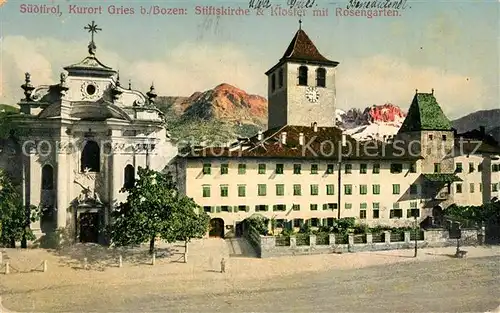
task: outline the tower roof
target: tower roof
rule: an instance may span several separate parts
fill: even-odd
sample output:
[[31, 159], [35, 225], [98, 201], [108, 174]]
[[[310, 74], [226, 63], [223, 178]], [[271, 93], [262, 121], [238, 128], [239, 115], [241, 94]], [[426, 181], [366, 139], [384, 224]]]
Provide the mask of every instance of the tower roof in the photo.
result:
[[282, 59], [300, 61], [314, 61], [324, 63], [329, 63], [336, 66], [339, 62], [332, 61], [326, 58], [322, 55], [309, 37], [303, 29], [299, 29], [296, 33], [289, 45], [282, 58]]
[[438, 103], [433, 93], [419, 93], [417, 92], [414, 97], [405, 120], [404, 121], [402, 126], [399, 131], [400, 133], [405, 132], [428, 130], [441, 130], [452, 131], [452, 125], [450, 120], [446, 117]]
[[266, 75], [273, 71], [276, 67], [283, 63], [287, 61], [292, 61], [316, 64], [324, 65], [337, 66], [340, 62], [333, 61], [328, 59], [321, 54], [315, 45], [309, 37], [302, 28], [300, 28], [295, 34], [284, 54], [278, 63], [265, 73]]

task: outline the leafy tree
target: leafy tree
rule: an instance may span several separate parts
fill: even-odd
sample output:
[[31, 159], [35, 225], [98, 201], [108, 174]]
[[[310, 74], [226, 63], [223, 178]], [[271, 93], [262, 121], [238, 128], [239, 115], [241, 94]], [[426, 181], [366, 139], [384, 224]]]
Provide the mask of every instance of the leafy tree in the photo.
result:
[[450, 206], [445, 210], [444, 214], [452, 219], [456, 219], [460, 221], [469, 221], [477, 224], [478, 225], [492, 221], [500, 221], [500, 203], [499, 199], [495, 198], [491, 202], [478, 206], [458, 206], [454, 204]]
[[188, 247], [188, 243], [194, 238], [202, 238], [207, 232], [209, 225], [210, 218], [208, 214], [201, 210], [201, 207], [195, 203], [193, 199], [183, 195], [179, 194], [172, 208], [172, 214], [170, 217], [170, 221], [169, 225], [171, 226], [170, 232], [171, 236], [166, 241], [172, 242], [178, 240], [183, 241], [185, 249], [184, 256], [184, 262], [187, 263]]
[[138, 178], [133, 186], [123, 188], [121, 192], [128, 192], [126, 203], [121, 203], [116, 210], [112, 212], [112, 223], [109, 228], [109, 233], [111, 241], [116, 245], [121, 246], [140, 244], [149, 241], [149, 251], [152, 255], [154, 251], [155, 239], [158, 237], [168, 240], [171, 235], [169, 225], [172, 209], [175, 204], [177, 193], [171, 174], [165, 174], [146, 168], [138, 167]]
[[155, 239], [159, 237], [168, 242], [173, 242], [181, 239], [185, 244], [185, 259], [187, 263], [187, 245], [192, 238], [202, 237], [208, 229], [209, 217], [205, 212], [196, 213], [201, 209], [193, 200], [179, 193], [170, 174], [165, 174], [146, 168], [138, 168], [138, 178], [133, 186], [128, 186], [121, 190], [128, 193], [126, 202], [120, 204], [112, 214], [112, 222], [109, 228], [110, 238], [113, 244], [120, 246], [139, 244], [149, 241], [149, 252], [153, 254], [155, 247]]
[[36, 239], [32, 231], [29, 227], [29, 224], [38, 220], [40, 216], [40, 213], [34, 205], [26, 209], [24, 205], [22, 197], [18, 190], [17, 186], [13, 182], [7, 173], [0, 169], [0, 243], [14, 249], [16, 241], [21, 241], [24, 249], [27, 245], [27, 241]]

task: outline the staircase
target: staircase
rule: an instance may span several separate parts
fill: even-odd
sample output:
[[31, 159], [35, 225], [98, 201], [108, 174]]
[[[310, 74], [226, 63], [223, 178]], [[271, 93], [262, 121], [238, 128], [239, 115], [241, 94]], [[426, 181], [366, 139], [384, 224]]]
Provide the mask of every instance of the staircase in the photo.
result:
[[229, 238], [225, 239], [226, 243], [228, 246], [229, 256], [232, 257], [241, 257], [256, 258], [258, 257], [253, 247], [249, 244], [245, 238], [239, 237], [235, 237], [237, 238]]

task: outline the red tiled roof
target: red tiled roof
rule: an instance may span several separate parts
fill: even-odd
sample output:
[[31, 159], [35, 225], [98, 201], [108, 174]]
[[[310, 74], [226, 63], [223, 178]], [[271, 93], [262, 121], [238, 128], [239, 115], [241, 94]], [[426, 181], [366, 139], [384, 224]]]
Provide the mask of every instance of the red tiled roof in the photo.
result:
[[[318, 127], [316, 133], [313, 127], [297, 126], [289, 126], [291, 125], [268, 130], [262, 134], [262, 140], [258, 140], [258, 135], [236, 144], [231, 147], [205, 147], [197, 150], [183, 151], [187, 158], [220, 157], [272, 158], [317, 159], [327, 159], [331, 160], [346, 159], [357, 159], [361, 160], [378, 159], [408, 159], [415, 160], [421, 158], [415, 153], [411, 153], [403, 147], [396, 147], [391, 144], [379, 142], [359, 142], [347, 135], [345, 137], [346, 146], [342, 146], [342, 130], [336, 127]], [[286, 140], [284, 144], [282, 141], [282, 134], [286, 132]], [[299, 143], [300, 134], [303, 134], [303, 143]]]

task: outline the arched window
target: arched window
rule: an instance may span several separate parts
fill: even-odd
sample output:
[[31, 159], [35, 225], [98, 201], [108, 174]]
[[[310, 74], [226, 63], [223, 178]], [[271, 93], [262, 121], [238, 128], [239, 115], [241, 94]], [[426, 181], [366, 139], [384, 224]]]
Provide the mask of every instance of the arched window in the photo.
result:
[[127, 188], [131, 188], [134, 186], [135, 182], [135, 170], [133, 166], [129, 164], [129, 165], [126, 166], [124, 170], [124, 187]]
[[308, 82], [308, 68], [305, 66], [300, 66], [298, 72], [298, 84], [302, 86], [307, 86]]
[[54, 173], [53, 168], [52, 166], [47, 164], [43, 166], [42, 171], [42, 190], [53, 190], [54, 188]]
[[284, 83], [284, 73], [282, 67], [279, 71], [278, 76], [278, 87], [281, 88], [283, 87]]
[[274, 73], [271, 76], [271, 88], [272, 92], [274, 92], [276, 88], [276, 77]]
[[323, 68], [318, 68], [316, 72], [316, 83], [318, 87], [325, 87], [326, 85], [326, 70]]
[[87, 142], [82, 152], [81, 157], [81, 171], [84, 172], [87, 168], [91, 172], [100, 172], [100, 149], [98, 144], [94, 141], [87, 141]]

